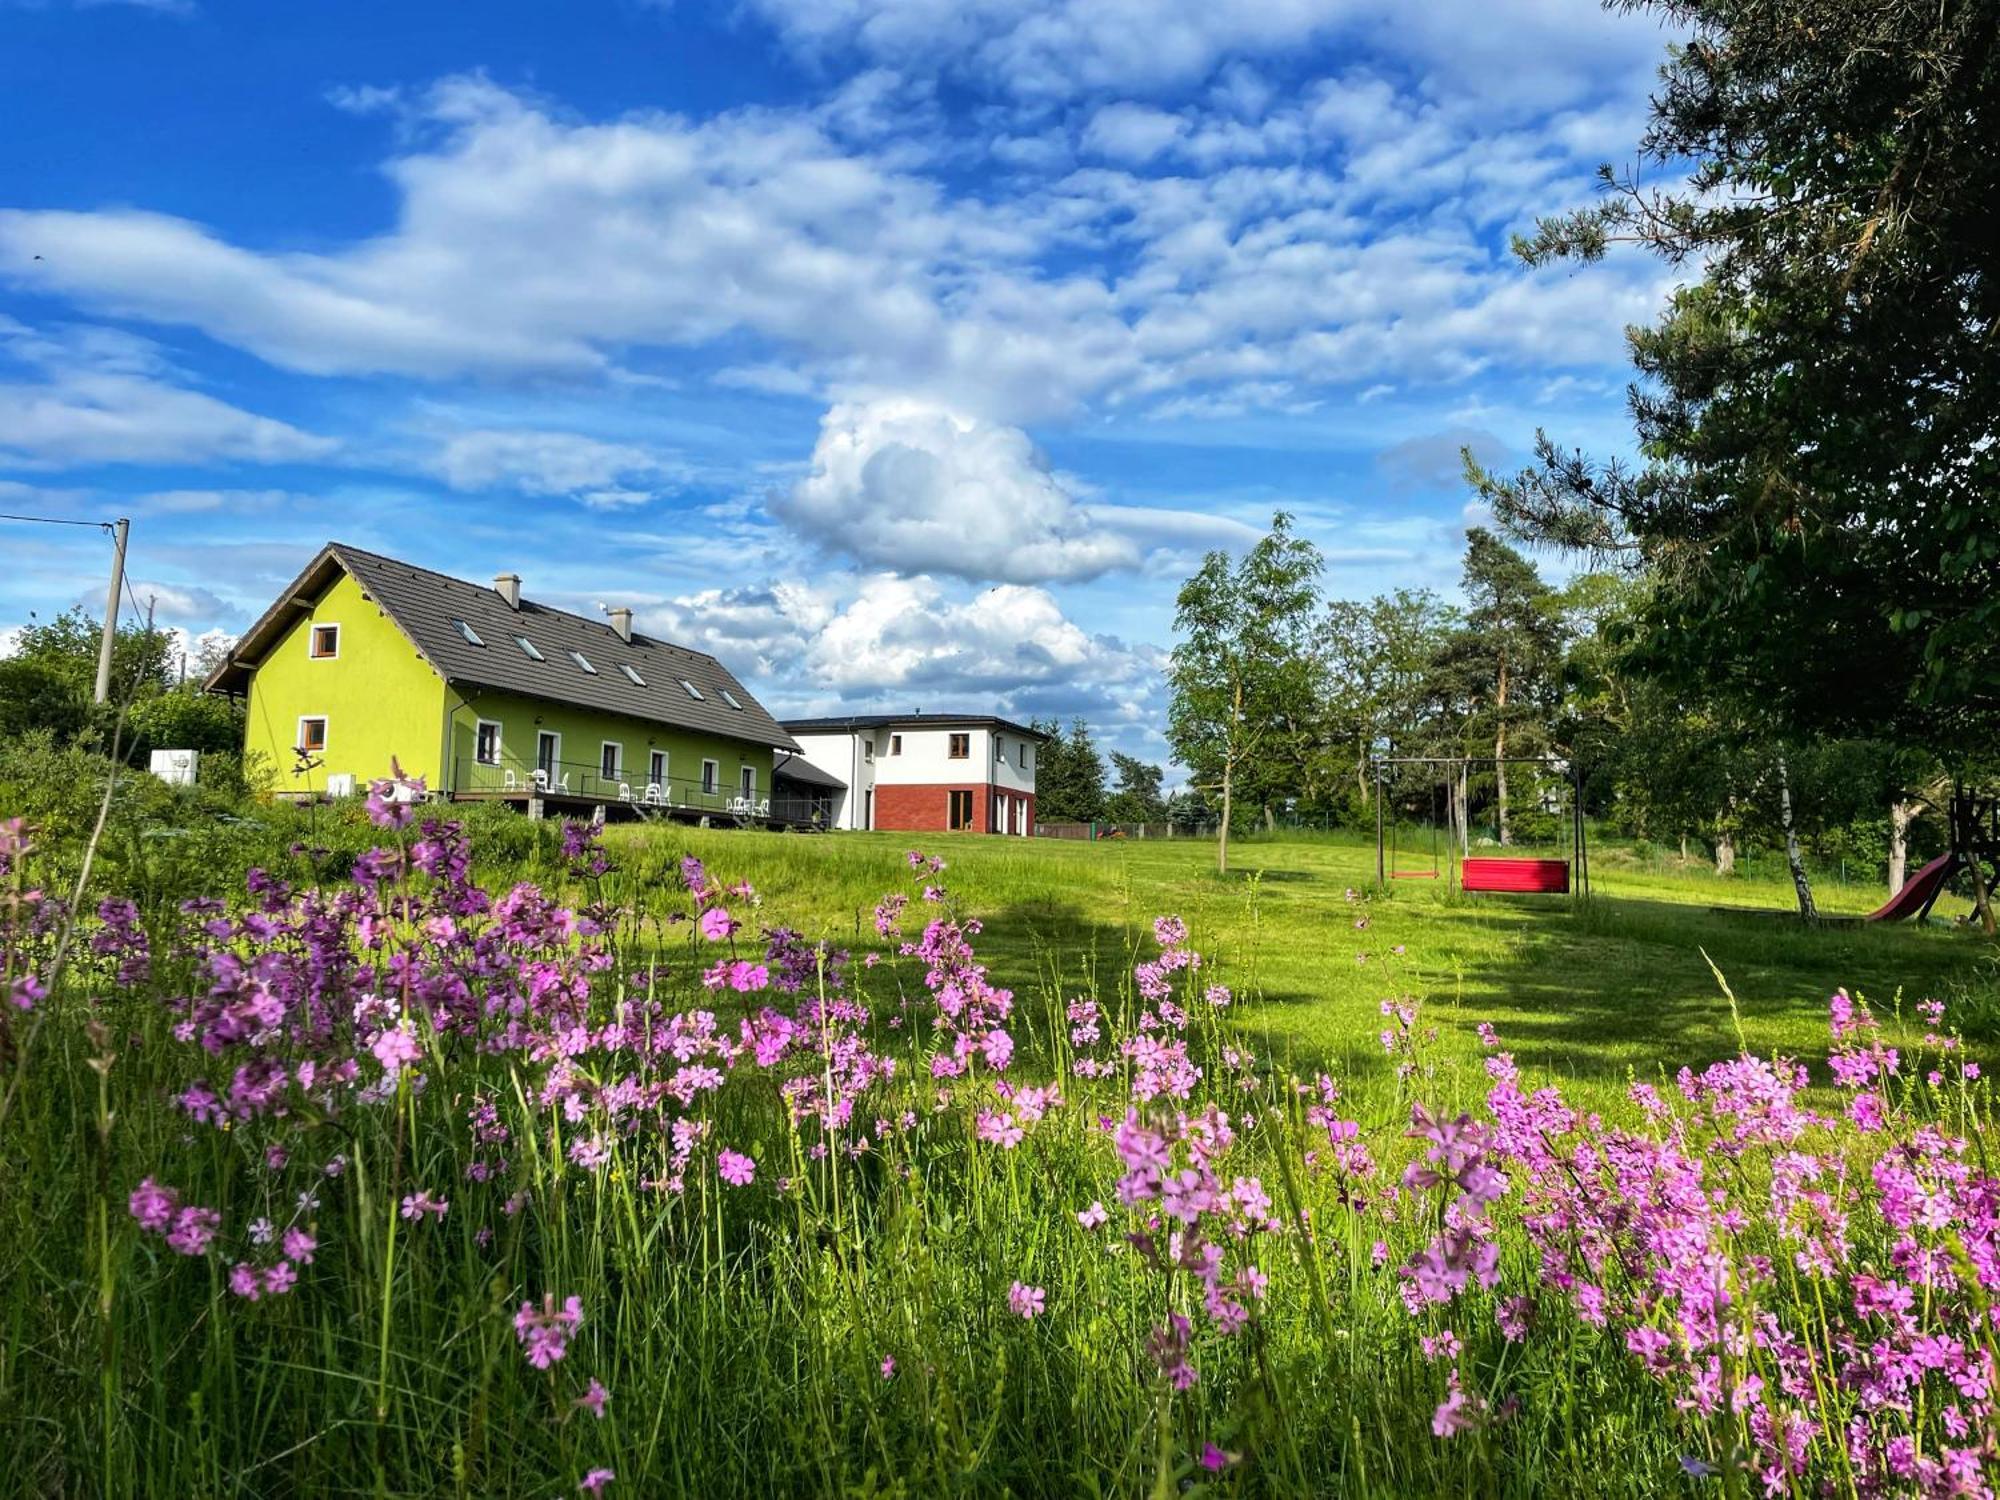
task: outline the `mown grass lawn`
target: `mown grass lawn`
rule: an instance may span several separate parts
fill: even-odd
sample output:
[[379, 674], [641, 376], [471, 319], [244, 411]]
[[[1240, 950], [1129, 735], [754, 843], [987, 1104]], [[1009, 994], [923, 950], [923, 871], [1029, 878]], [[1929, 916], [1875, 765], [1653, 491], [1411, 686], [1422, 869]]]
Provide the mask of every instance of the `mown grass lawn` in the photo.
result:
[[[801, 838], [657, 827], [618, 830], [612, 844], [643, 881], [668, 881], [682, 853], [697, 852], [718, 874], [751, 880], [774, 910], [862, 951], [880, 945], [868, 917], [876, 899], [907, 880], [906, 850], [943, 853], [953, 895], [986, 925], [981, 952], [1032, 1013], [1035, 996], [1098, 990], [1144, 951], [1155, 914], [1179, 913], [1243, 997], [1234, 1019], [1266, 1053], [1304, 1073], [1329, 1065], [1353, 1078], [1390, 1066], [1377, 1040], [1384, 997], [1415, 996], [1451, 1051], [1475, 1055], [1477, 1023], [1497, 1026], [1522, 1066], [1561, 1079], [1595, 1102], [1608, 1102], [1630, 1079], [1734, 1056], [1741, 1036], [1753, 1052], [1825, 1057], [1827, 996], [1841, 986], [1886, 1010], [1932, 995], [1948, 1000], [1958, 1017], [1989, 1025], [1991, 945], [1945, 922], [1967, 906], [1947, 897], [1931, 926], [1855, 924], [1809, 929], [1785, 916], [1794, 898], [1782, 870], [1718, 879], [1710, 869], [1602, 843], [1592, 851], [1593, 898], [1459, 896], [1442, 880], [1396, 882], [1374, 893], [1374, 844], [1361, 836], [1279, 835], [1237, 841], [1229, 875], [1216, 873], [1213, 844], [1197, 840], [1058, 841], [877, 833]], [[1863, 914], [1885, 897], [1879, 886], [1823, 881], [1816, 894], [1828, 914]], [[1738, 1000], [1733, 1017], [1710, 960]], [[1727, 914], [1718, 905], [1774, 914]]]

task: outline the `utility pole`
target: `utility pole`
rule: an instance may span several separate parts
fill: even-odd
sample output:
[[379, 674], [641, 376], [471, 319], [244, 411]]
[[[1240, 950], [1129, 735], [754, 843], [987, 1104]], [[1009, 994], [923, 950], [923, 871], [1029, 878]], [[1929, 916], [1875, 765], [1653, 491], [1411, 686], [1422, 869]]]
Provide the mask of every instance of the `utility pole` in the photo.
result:
[[113, 525], [114, 557], [101, 638], [94, 701], [101, 705], [109, 700], [115, 639], [123, 579], [130, 520], [121, 517]]

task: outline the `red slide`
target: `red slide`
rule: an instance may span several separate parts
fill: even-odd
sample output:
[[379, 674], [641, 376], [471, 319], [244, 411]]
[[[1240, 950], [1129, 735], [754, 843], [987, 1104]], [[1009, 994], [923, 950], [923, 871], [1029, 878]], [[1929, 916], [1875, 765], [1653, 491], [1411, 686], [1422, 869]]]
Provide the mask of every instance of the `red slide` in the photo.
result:
[[1935, 858], [1912, 877], [1883, 905], [1864, 919], [1870, 921], [1899, 921], [1924, 914], [1933, 903], [1939, 890], [1955, 869], [1957, 861], [1956, 853], [1950, 852]]

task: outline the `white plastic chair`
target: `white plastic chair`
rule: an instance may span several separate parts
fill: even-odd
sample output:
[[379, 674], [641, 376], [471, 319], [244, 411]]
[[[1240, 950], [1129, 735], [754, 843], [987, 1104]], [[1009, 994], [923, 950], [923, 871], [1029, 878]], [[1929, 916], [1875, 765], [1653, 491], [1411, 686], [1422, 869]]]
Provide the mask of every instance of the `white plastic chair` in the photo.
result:
[[618, 795], [620, 800], [629, 802], [633, 799], [630, 782], [620, 781], [618, 785]]
[[548, 790], [550, 781], [549, 772], [543, 768], [537, 768], [532, 774], [533, 784], [536, 790], [544, 792]]
[[516, 773], [512, 769], [508, 769], [503, 772], [503, 788], [508, 792], [515, 792], [518, 788]]

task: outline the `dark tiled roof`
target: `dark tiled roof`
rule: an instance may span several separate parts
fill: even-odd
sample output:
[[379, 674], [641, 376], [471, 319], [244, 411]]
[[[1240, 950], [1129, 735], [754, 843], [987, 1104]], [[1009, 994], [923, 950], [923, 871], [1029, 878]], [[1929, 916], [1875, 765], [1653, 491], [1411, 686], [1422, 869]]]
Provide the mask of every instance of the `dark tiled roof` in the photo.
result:
[[[342, 544], [330, 543], [248, 632], [205, 685], [210, 689], [239, 689], [292, 616], [294, 599], [319, 597], [338, 569], [347, 571], [446, 680], [456, 686], [480, 686], [792, 751], [797, 744], [716, 657], [635, 633], [626, 643], [608, 623], [522, 599], [517, 611], [493, 589]], [[540, 662], [527, 656], [514, 637], [525, 636], [543, 654]], [[463, 620], [485, 644], [472, 645], [453, 622]], [[597, 670], [588, 674], [569, 657], [574, 649]], [[634, 667], [644, 684], [633, 682], [620, 668]], [[691, 681], [703, 696], [695, 700], [681, 684]], [[725, 691], [743, 706], [731, 709]]]
[[773, 780], [785, 780], [837, 790], [845, 790], [848, 784], [832, 774], [800, 757], [787, 755], [779, 759], [773, 768]]
[[993, 727], [1038, 741], [1046, 741], [1050, 736], [1028, 726], [995, 715], [938, 713], [848, 715], [784, 721], [784, 727], [794, 734], [842, 733], [866, 729], [925, 727]]

